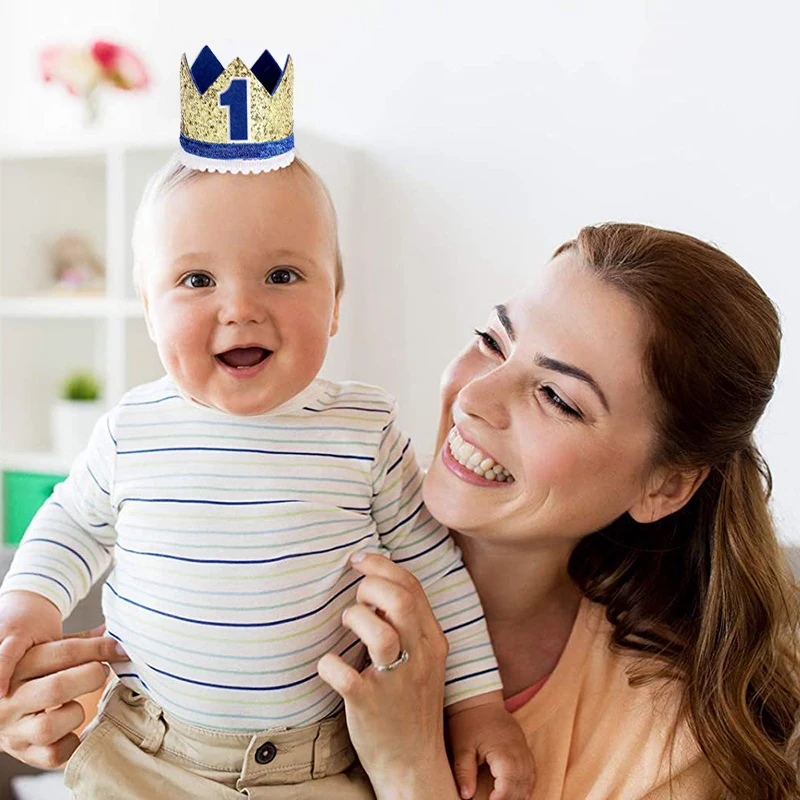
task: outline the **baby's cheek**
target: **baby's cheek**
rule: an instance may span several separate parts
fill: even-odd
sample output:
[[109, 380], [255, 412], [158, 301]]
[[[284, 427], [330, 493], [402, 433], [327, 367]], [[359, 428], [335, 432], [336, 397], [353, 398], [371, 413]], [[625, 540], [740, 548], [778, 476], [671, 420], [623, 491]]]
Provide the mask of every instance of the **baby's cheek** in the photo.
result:
[[156, 330], [156, 341], [164, 366], [171, 372], [177, 372], [184, 373], [191, 370], [193, 361], [201, 359], [207, 355], [206, 351], [208, 340], [208, 335], [203, 329], [203, 325], [189, 315], [180, 315], [164, 320], [164, 326]]
[[330, 340], [328, 336], [323, 335], [319, 329], [314, 329], [309, 331], [302, 332], [298, 338], [297, 358], [293, 359], [293, 369], [298, 376], [311, 381], [321, 369], [326, 356]]
[[300, 366], [313, 371], [319, 370], [325, 358], [330, 342], [330, 323], [332, 311], [328, 303], [317, 302], [300, 309], [293, 316], [291, 324], [293, 331], [291, 337], [295, 344], [296, 351], [299, 355]]

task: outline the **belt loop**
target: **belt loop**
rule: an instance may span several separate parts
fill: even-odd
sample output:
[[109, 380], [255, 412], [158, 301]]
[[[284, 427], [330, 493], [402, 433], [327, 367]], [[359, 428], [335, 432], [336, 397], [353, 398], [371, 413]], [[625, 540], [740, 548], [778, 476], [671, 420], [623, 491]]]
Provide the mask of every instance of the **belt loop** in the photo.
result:
[[338, 774], [348, 769], [356, 760], [355, 751], [350, 741], [343, 710], [335, 716], [326, 718], [319, 724], [317, 733], [313, 745], [312, 777], [316, 779]]
[[312, 771], [312, 779], [318, 779], [327, 777], [328, 773], [330, 749], [330, 743], [328, 739], [324, 734], [324, 723], [319, 724], [313, 744], [311, 769]]
[[166, 724], [163, 717], [163, 713], [161, 708], [149, 698], [145, 698], [144, 706], [147, 716], [147, 723], [142, 736], [142, 741], [140, 747], [145, 753], [154, 754], [161, 748], [166, 730]]

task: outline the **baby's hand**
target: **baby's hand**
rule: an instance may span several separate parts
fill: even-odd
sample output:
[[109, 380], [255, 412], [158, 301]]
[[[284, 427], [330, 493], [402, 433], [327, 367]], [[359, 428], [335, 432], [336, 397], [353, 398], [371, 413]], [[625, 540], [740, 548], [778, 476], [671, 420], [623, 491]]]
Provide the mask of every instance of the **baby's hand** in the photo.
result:
[[[478, 765], [485, 762], [489, 767], [494, 780], [494, 788], [488, 800], [529, 800], [533, 792], [534, 774], [532, 755], [520, 727], [510, 714], [504, 709], [501, 692], [493, 692], [448, 707], [450, 740], [452, 745], [454, 773], [462, 798], [472, 798], [476, 790]], [[475, 706], [475, 700], [485, 700]]]
[[62, 624], [60, 611], [50, 601], [35, 593], [24, 591], [12, 591], [0, 596], [0, 697], [6, 696], [16, 666], [24, 654], [33, 646], [62, 638]]

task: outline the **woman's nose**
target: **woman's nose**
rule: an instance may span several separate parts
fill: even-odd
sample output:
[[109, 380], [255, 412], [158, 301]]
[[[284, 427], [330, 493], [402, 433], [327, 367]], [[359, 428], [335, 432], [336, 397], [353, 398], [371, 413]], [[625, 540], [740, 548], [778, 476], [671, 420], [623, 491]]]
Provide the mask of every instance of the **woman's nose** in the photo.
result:
[[496, 429], [502, 430], [508, 428], [510, 424], [510, 417], [508, 403], [511, 387], [502, 372], [502, 367], [480, 376], [476, 376], [459, 390], [454, 407], [454, 419], [458, 424], [458, 411], [471, 418], [481, 420]]

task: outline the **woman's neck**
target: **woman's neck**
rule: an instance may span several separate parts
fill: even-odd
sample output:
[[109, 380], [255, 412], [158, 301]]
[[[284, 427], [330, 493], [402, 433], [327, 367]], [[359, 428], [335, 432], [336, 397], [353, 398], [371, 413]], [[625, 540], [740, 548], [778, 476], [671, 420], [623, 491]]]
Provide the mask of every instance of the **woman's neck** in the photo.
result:
[[567, 564], [574, 542], [547, 542], [534, 547], [510, 546], [473, 538], [453, 531], [453, 536], [462, 550], [464, 560], [478, 591], [500, 668], [507, 697], [525, 688], [551, 672], [559, 660], [571, 632], [582, 594], [567, 574]]
[[574, 610], [580, 594], [567, 572], [567, 564], [574, 542], [561, 542], [544, 544], [539, 547], [506, 545], [470, 537], [454, 531], [453, 536], [463, 552], [463, 559], [477, 588], [488, 621], [506, 625], [518, 622], [529, 624], [531, 619], [562, 609], [568, 612]]

